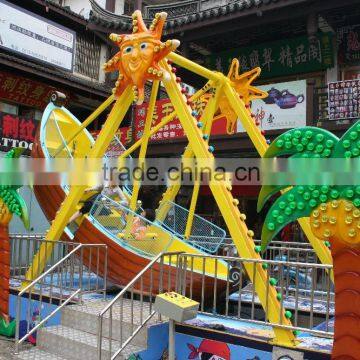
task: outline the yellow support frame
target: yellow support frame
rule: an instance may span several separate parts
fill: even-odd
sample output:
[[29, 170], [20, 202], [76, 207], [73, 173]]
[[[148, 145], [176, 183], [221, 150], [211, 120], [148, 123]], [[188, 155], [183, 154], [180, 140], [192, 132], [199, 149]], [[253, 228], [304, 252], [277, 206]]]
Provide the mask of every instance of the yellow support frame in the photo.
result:
[[[102, 158], [105, 152], [113, 138], [133, 100], [133, 94], [130, 87], [128, 87], [116, 102], [110, 113], [108, 118], [97, 139], [89, 155], [89, 158]], [[60, 239], [67, 224], [69, 219], [76, 210], [76, 207], [84, 194], [84, 193], [88, 185], [75, 185], [77, 186], [72, 186], [68, 195], [65, 199], [51, 224], [50, 228], [46, 235], [45, 240], [47, 240], [55, 242]], [[25, 277], [26, 281], [30, 281], [39, 276], [44, 269], [47, 262], [51, 256], [53, 250], [54, 244], [47, 242], [46, 244], [42, 244], [37, 254], [34, 256], [33, 261], [27, 272]]]
[[[150, 99], [145, 122], [143, 135], [143, 139], [141, 143], [138, 160], [138, 168], [143, 170], [143, 166], [146, 165], [145, 162], [146, 153], [149, 141], [152, 122], [159, 86], [159, 81], [154, 81], [153, 84]], [[136, 207], [141, 184], [141, 180], [137, 180], [138, 176], [133, 183], [133, 189], [131, 198], [130, 203], [130, 210], [135, 211]], [[133, 214], [129, 213], [126, 220], [127, 223], [125, 231], [125, 238], [128, 236], [131, 229], [131, 225], [133, 220]]]
[[[213, 123], [213, 115], [217, 109], [217, 105], [219, 100], [220, 93], [220, 89], [216, 89], [214, 86], [214, 82], [210, 80], [206, 84], [202, 89], [191, 97], [191, 101], [195, 100], [205, 93], [205, 90], [215, 89], [216, 95], [210, 99], [208, 104], [207, 104], [201, 119], [204, 125], [204, 134], [210, 136], [212, 123]], [[180, 190], [181, 186], [180, 184], [174, 184], [169, 186], [164, 194], [160, 203], [160, 206], [157, 211], [156, 218], [158, 221], [162, 222], [165, 218], [170, 209], [170, 202], [174, 200]], [[185, 150], [182, 156], [182, 160], [191, 159], [195, 156], [190, 145], [188, 145]], [[202, 91], [199, 95], [198, 93]]]
[[107, 99], [91, 114], [84, 121], [78, 129], [72, 136], [65, 140], [64, 144], [60, 145], [58, 149], [55, 152], [54, 157], [55, 157], [72, 141], [88, 126], [104, 111], [105, 111], [107, 107], [113, 103], [115, 99], [113, 94]]
[[[215, 89], [215, 96], [211, 97], [202, 115], [200, 120], [203, 124], [203, 134], [207, 135], [207, 139], [204, 139], [205, 142], [208, 143], [208, 139], [211, 133], [212, 123], [213, 123], [214, 115], [218, 107], [218, 103], [222, 88], [220, 87]], [[185, 231], [184, 236], [187, 240], [190, 237], [192, 229], [195, 212], [200, 189], [200, 185], [201, 185], [199, 180], [195, 180], [188, 217]]]
[[[228, 82], [224, 86], [225, 93], [229, 101], [232, 105], [234, 110], [241, 121], [243, 126], [257, 150], [260, 156], [263, 157], [268, 147], [268, 145], [251, 118], [249, 118], [248, 113], [238, 96], [234, 90]], [[298, 221], [301, 227], [315, 251], [320, 260], [324, 264], [332, 264], [332, 259], [331, 254], [329, 250], [324, 243], [314, 236], [310, 226], [309, 218], [298, 219]]]
[[[261, 259], [258, 253], [255, 251], [253, 239], [249, 236], [249, 232], [238, 208], [237, 203], [230, 192], [226, 181], [212, 180], [210, 183], [210, 188], [229, 230], [233, 240], [241, 256], [245, 258], [254, 259]], [[214, 156], [209, 152], [208, 145], [204, 140], [189, 107], [186, 102], [172, 74], [170, 80], [163, 81], [166, 90], [178, 116], [182, 126], [189, 140], [189, 143], [197, 159], [207, 159], [211, 166], [214, 161]], [[277, 296], [276, 289], [268, 284], [268, 277], [266, 272], [262, 267], [260, 263], [246, 263], [244, 266], [247, 273], [252, 282], [263, 308], [267, 310], [269, 321], [275, 324], [280, 321], [284, 325], [291, 326], [290, 321], [285, 317], [285, 313], [281, 309]], [[293, 347], [296, 343], [296, 339], [292, 331], [274, 326], [275, 337], [274, 342], [280, 345]], [[161, 65], [171, 74], [169, 66], [164, 60]], [[221, 82], [225, 83], [227, 81], [224, 76]]]
[[[251, 118], [249, 118], [248, 113], [238, 95], [232, 87], [230, 81], [222, 74], [210, 71], [198, 64], [196, 64], [178, 54], [172, 53], [167, 57], [176, 64], [190, 71], [215, 82], [223, 84], [225, 93], [229, 101], [254, 145], [260, 156], [263, 157], [268, 147], [265, 139], [259, 131]], [[322, 241], [315, 237], [311, 229], [308, 217], [297, 220], [320, 260], [324, 264], [332, 264], [332, 259], [330, 251]], [[172, 201], [177, 194], [176, 189], [172, 189], [166, 195], [166, 200]]]
[[[153, 129], [146, 127], [146, 135], [138, 142], [120, 156], [120, 161], [141, 145], [140, 157], [144, 157], [150, 136], [167, 123], [172, 120], [176, 113], [189, 140], [189, 145], [184, 154], [184, 158], [194, 158], [214, 164], [214, 157], [209, 150], [208, 143], [203, 137], [203, 132], [199, 129], [188, 105], [183, 96], [167, 62], [163, 60], [161, 64], [170, 77], [164, 77], [163, 82], [175, 110], [167, 119]], [[245, 223], [245, 215], [240, 213], [237, 200], [233, 198], [230, 187], [227, 181], [210, 179], [210, 188], [221, 212], [240, 255], [245, 258], [257, 260], [261, 258], [255, 250], [253, 239]], [[260, 155], [263, 156], [267, 148], [266, 142], [259, 130], [254, 124], [244, 104], [232, 87], [230, 80], [222, 74], [211, 71], [175, 53], [171, 53], [168, 57], [177, 64], [210, 80], [211, 85], [217, 89], [217, 96], [223, 91], [237, 115], [242, 121], [244, 127]], [[263, 308], [267, 311], [269, 321], [274, 324], [280, 323], [285, 326], [291, 325], [280, 306], [275, 288], [269, 285], [267, 272], [263, 269], [260, 263], [247, 263], [243, 266], [252, 282]], [[116, 102], [98, 138], [89, 154], [89, 158], [102, 158], [133, 100], [133, 95], [129, 86]], [[55, 241], [60, 238], [69, 219], [82, 197], [87, 186], [81, 185], [72, 187], [56, 216], [46, 236], [47, 240]], [[53, 250], [53, 244], [41, 245], [41, 247], [26, 275], [26, 279], [30, 280], [39, 275], [42, 271]], [[319, 257], [323, 262], [327, 263], [329, 251], [321, 242], [312, 235], [308, 222], [301, 220], [302, 226]], [[280, 345], [293, 347], [296, 343], [295, 337], [291, 331], [274, 325], [275, 342]], [[90, 122], [105, 108], [105, 104], [111, 103], [113, 99], [111, 97], [89, 117], [81, 127], [83, 129]], [[205, 119], [210, 129], [217, 102], [215, 99], [209, 107], [206, 117], [211, 116], [211, 120]], [[169, 189], [162, 200], [173, 199], [181, 185], [177, 184]], [[136, 188], [131, 201], [132, 208], [136, 201], [140, 184], [136, 184]], [[152, 113], [156, 97], [153, 90], [148, 116]], [[158, 82], [153, 88], [158, 88]], [[201, 93], [203, 89], [198, 92], [197, 97]], [[77, 137], [76, 133], [72, 138]]]

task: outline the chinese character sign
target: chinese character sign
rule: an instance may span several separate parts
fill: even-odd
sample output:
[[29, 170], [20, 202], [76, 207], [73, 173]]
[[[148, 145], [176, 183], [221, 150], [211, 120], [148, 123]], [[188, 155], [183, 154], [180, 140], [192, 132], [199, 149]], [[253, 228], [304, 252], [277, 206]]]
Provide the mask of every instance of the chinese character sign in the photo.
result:
[[25, 149], [24, 154], [29, 155], [31, 151], [33, 143], [35, 139], [35, 135], [39, 122], [33, 119], [20, 117], [0, 112], [0, 151], [7, 151], [14, 147], [20, 147]]
[[54, 23], [37, 15], [33, 14], [3, 0], [0, 0], [0, 12], [1, 16], [0, 21], [0, 47], [18, 53], [22, 56], [31, 57], [46, 63], [57, 66], [65, 70], [73, 71], [73, 62], [76, 32]]
[[48, 103], [51, 93], [56, 89], [39, 82], [34, 81], [5, 72], [0, 72], [0, 98], [39, 109], [44, 109]]
[[[263, 130], [285, 129], [306, 126], [306, 80], [299, 80], [301, 81], [296, 81], [273, 84], [259, 87], [262, 91], [267, 91], [269, 95], [267, 98], [253, 101], [251, 107], [252, 111], [255, 115], [256, 120], [260, 123]], [[238, 125], [238, 132], [243, 132], [244, 130], [240, 123]]]
[[356, 79], [356, 80], [343, 81], [339, 82], [329, 83], [328, 88], [328, 106], [329, 120], [336, 120], [354, 118], [358, 118], [360, 114], [360, 80]]
[[[175, 118], [167, 124], [151, 137], [151, 141], [159, 141], [185, 137], [184, 131], [179, 120]], [[174, 111], [174, 109], [169, 99], [157, 100], [153, 116], [152, 127], [153, 127], [160, 123], [163, 119]], [[135, 113], [135, 127], [134, 140], [138, 140], [143, 136], [143, 132], [146, 119], [148, 103], [145, 103], [139, 106], [136, 106]], [[213, 123], [211, 135], [221, 135], [226, 134], [226, 117], [219, 119]], [[201, 114], [207, 103], [198, 101], [195, 105], [196, 110]]]
[[[151, 138], [151, 140], [163, 140], [181, 137], [185, 137], [183, 129], [180, 123], [176, 118], [163, 127], [155, 134]], [[157, 100], [154, 112], [152, 122], [152, 127], [156, 126], [165, 117], [172, 113], [174, 109], [171, 103], [168, 99]], [[137, 140], [143, 136], [143, 132], [147, 114], [147, 108], [149, 104], [145, 103], [139, 106], [136, 106], [135, 113], [135, 130], [134, 139]]]
[[353, 26], [348, 26], [340, 28], [337, 31], [338, 55], [339, 63], [344, 64], [352, 64], [357, 65], [360, 61], [360, 25], [351, 25]]
[[226, 73], [233, 58], [238, 58], [243, 73], [255, 67], [262, 67], [262, 72], [261, 77], [265, 78], [323, 70], [332, 67], [334, 63], [334, 55], [332, 37], [330, 34], [320, 34], [315, 43], [310, 43], [307, 37], [299, 37], [292, 39], [287, 39], [223, 52], [210, 56], [208, 65], [212, 68]]

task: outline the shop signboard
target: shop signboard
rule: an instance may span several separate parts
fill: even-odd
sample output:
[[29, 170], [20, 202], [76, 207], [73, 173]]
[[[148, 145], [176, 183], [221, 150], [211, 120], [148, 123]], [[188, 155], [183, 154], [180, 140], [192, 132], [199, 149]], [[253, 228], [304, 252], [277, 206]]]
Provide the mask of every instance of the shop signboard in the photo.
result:
[[360, 79], [355, 79], [353, 80], [334, 82], [328, 84], [328, 108], [329, 120], [336, 120], [345, 119], [358, 118], [360, 114]]
[[50, 94], [56, 89], [47, 85], [31, 80], [10, 73], [4, 72], [0, 72], [0, 98], [14, 103], [36, 108], [42, 110], [46, 107], [50, 98]]
[[353, 26], [348, 26], [338, 29], [337, 33], [338, 53], [339, 63], [344, 64], [360, 64], [360, 25], [351, 25]]
[[[130, 125], [125, 127], [122, 127], [118, 129], [115, 135], [115, 137], [116, 135], [122, 144], [127, 144], [131, 142], [132, 138], [132, 133]], [[96, 131], [92, 131], [91, 134], [94, 138], [95, 139], [96, 139], [100, 132], [100, 130]]]
[[7, 2], [3, 0], [0, 0], [0, 47], [61, 68], [68, 71], [73, 71], [73, 62], [75, 47], [75, 32], [53, 22]]
[[243, 72], [244, 72], [256, 67], [261, 67], [262, 71], [261, 78], [265, 78], [285, 76], [295, 74], [306, 73], [324, 70], [333, 67], [334, 63], [334, 55], [332, 35], [328, 33], [324, 34], [319, 34], [315, 43], [309, 42], [308, 36], [299, 37], [291, 39], [285, 39], [267, 43], [222, 52], [208, 57], [209, 66], [212, 68], [222, 72], [227, 72], [233, 58], [238, 58]]
[[[177, 118], [175, 118], [167, 124], [151, 137], [151, 141], [158, 141], [169, 140], [177, 138], [184, 138], [185, 134], [180, 122]], [[154, 112], [152, 122], [152, 128], [158, 124], [168, 115], [172, 113], [174, 109], [169, 99], [162, 99], [157, 101]], [[146, 118], [148, 103], [143, 103], [142, 105], [136, 106], [135, 113], [135, 125], [134, 140], [138, 140], [142, 137]], [[212, 135], [219, 135], [226, 134], [226, 117], [220, 118], [212, 125]], [[198, 102], [195, 106], [197, 110], [201, 113], [206, 103]]]
[[35, 137], [35, 135], [39, 122], [33, 119], [21, 117], [0, 112], [0, 151], [6, 152], [13, 148], [17, 147], [24, 148], [24, 155], [30, 155]]
[[[299, 80], [268, 85], [258, 87], [262, 90], [268, 92], [269, 96], [266, 98], [253, 101], [251, 105], [252, 112], [263, 130], [270, 130], [285, 129], [306, 126], [306, 80]], [[244, 129], [239, 121], [238, 124], [238, 132], [244, 132]]]

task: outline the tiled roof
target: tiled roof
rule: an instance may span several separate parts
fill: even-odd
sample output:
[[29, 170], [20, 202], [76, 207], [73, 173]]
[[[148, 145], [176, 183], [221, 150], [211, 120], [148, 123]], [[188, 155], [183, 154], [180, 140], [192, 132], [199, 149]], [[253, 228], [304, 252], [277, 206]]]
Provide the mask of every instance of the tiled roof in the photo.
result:
[[18, 58], [17, 56], [11, 55], [0, 51], [0, 63], [10, 66], [13, 68], [17, 69], [30, 71], [36, 75], [60, 82], [69, 86], [73, 87], [102, 96], [108, 96], [111, 92], [111, 88], [104, 84], [97, 82], [90, 81], [79, 77], [69, 72], [63, 71], [59, 69], [41, 64], [34, 63], [30, 61]]
[[[283, 3], [288, 5], [292, 4], [290, 0], [233, 0], [230, 4], [209, 8], [203, 5], [206, 0], [186, 0], [180, 2], [146, 7], [145, 17], [145, 21], [152, 19], [156, 12], [164, 11], [168, 13], [168, 20], [165, 25], [165, 29], [170, 31], [191, 23], [200, 23], [209, 19], [225, 17], [237, 12], [244, 12], [258, 8], [259, 12], [263, 7], [272, 3]], [[107, 11], [100, 7], [95, 0], [90, 0], [93, 9], [90, 16], [89, 22], [114, 30], [130, 31], [132, 27], [132, 21], [130, 16], [122, 15], [117, 15]]]
[[89, 23], [92, 23], [110, 29], [115, 30], [130, 31], [132, 28], [132, 20], [131, 16], [123, 15], [117, 15], [104, 9], [99, 5], [96, 0], [90, 0], [91, 6], [92, 6], [92, 10], [90, 13]]

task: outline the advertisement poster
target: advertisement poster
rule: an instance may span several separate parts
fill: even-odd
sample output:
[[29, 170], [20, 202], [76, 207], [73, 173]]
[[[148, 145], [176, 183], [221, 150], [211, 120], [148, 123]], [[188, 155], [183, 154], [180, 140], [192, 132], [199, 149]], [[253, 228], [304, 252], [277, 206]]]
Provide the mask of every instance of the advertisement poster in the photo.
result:
[[204, 339], [184, 334], [177, 334], [176, 339], [176, 355], [178, 359], [192, 359], [196, 360], [204, 358], [204, 354], [209, 359], [216, 359], [229, 360], [233, 359], [242, 360], [272, 360], [272, 354], [265, 351], [254, 349], [239, 345], [228, 344], [223, 342], [208, 339]]
[[354, 80], [335, 82], [328, 84], [328, 108], [329, 120], [335, 120], [355, 118], [359, 117], [360, 99], [360, 79], [354, 79]]
[[[260, 89], [268, 92], [269, 96], [267, 98], [253, 101], [251, 107], [252, 111], [263, 130], [268, 130], [287, 129], [306, 126], [306, 80], [300, 80], [298, 81], [294, 81], [274, 84], [263, 86], [259, 86]], [[239, 120], [238, 123], [237, 132], [245, 132]]]
[[49, 64], [54, 65], [68, 71], [73, 71], [73, 61], [75, 46], [75, 32], [66, 28], [18, 7], [3, 0], [0, 0], [0, 46], [7, 49]]
[[24, 155], [30, 155], [33, 144], [35, 137], [36, 130], [39, 124], [39, 122], [33, 119], [21, 117], [0, 112], [0, 151], [6, 152], [15, 147], [20, 147], [25, 149]]

